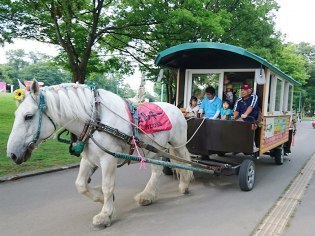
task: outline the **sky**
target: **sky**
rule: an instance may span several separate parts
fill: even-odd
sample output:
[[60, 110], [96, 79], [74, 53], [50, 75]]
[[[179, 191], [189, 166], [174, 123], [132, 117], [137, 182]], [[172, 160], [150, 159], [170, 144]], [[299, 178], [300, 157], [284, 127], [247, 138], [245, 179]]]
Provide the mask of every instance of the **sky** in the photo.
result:
[[[287, 36], [286, 37], [285, 41], [294, 43], [307, 42], [315, 46], [315, 0], [277, 0], [280, 6], [279, 10], [276, 14], [277, 18], [275, 19], [276, 25], [276, 29], [280, 31]], [[37, 51], [43, 53], [53, 56], [58, 55], [58, 48], [55, 46], [44, 44], [29, 40], [16, 40], [14, 44], [6, 45], [4, 47], [0, 47], [0, 64], [5, 63], [5, 51], [12, 49], [23, 49], [27, 52], [33, 51]], [[134, 76], [126, 79], [126, 82], [134, 89], [138, 89], [140, 82], [141, 74], [137, 71]], [[152, 84], [149, 82], [147, 82], [148, 86], [145, 86], [151, 91]]]
[[315, 20], [315, 0], [276, 0], [280, 6], [280, 8], [277, 14], [276, 24], [276, 28], [286, 35], [286, 41], [296, 43], [302, 42], [307, 42], [315, 46], [315, 26], [314, 28]]

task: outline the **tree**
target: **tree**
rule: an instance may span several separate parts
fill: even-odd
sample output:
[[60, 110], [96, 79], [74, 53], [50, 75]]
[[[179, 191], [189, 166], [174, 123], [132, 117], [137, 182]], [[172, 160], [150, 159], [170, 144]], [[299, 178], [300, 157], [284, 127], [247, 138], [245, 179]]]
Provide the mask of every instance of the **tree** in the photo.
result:
[[132, 90], [128, 84], [123, 83], [124, 79], [121, 74], [113, 73], [100, 74], [96, 73], [91, 73], [89, 77], [87, 78], [86, 83], [89, 84], [95, 83], [98, 88], [102, 88], [106, 90], [110, 91], [124, 98], [131, 98], [135, 96], [136, 95], [135, 91]]
[[132, 21], [121, 25], [117, 19], [118, 12], [121, 10], [115, 6], [119, 3], [125, 1], [107, 0], [96, 0], [92, 1], [86, 0], [53, 0], [31, 1], [27, 0], [15, 1], [10, 1], [6, 0], [0, 4], [0, 19], [4, 24], [2, 41], [8, 41], [14, 37], [35, 39], [39, 41], [60, 45], [63, 49], [66, 55], [68, 65], [73, 75], [71, 80], [74, 82], [78, 81], [83, 83], [87, 75], [87, 71], [90, 58], [97, 49], [97, 41], [104, 40], [108, 34], [114, 33], [118, 30], [125, 29], [142, 25], [154, 24], [155, 20], [147, 20], [143, 21], [138, 19]]
[[24, 67], [20, 72], [20, 73], [19, 77], [21, 81], [27, 80], [31, 80], [35, 79], [41, 82], [44, 82], [45, 86], [48, 86], [65, 82], [69, 82], [71, 81], [71, 77], [69, 73], [70, 72], [66, 72], [60, 68], [53, 64], [48, 62], [38, 62]]
[[[214, 0], [202, 1], [204, 0], [186, 1], [164, 1], [160, 4], [155, 1], [128, 1], [132, 9], [132, 13], [126, 11], [121, 17], [122, 21], [129, 21], [140, 16], [146, 16], [162, 23], [151, 26], [144, 26], [130, 29], [108, 36], [109, 40], [105, 44], [115, 45], [116, 42], [120, 45], [125, 45], [121, 51], [141, 62], [142, 70], [150, 79], [156, 80], [157, 71], [152, 71], [152, 59], [156, 56], [158, 52], [177, 44], [186, 42], [207, 41], [211, 41], [229, 43], [242, 47], [260, 55], [271, 61], [276, 58], [281, 48], [280, 34], [274, 29], [273, 12], [278, 9], [277, 3], [272, 0], [271, 1], [225, 0], [220, 1]], [[176, 77], [171, 71], [165, 72], [171, 76], [165, 76], [164, 82], [167, 86], [166, 89], [167, 101], [173, 102], [175, 94], [174, 90], [175, 86]], [[130, 44], [130, 38], [136, 39], [135, 44]], [[156, 11], [150, 11], [153, 7]]]
[[13, 78], [12, 73], [13, 68], [9, 66], [4, 64], [0, 64], [0, 80], [1, 82], [5, 82], [9, 84], [12, 84], [13, 83], [13, 79], [11, 78]]
[[27, 55], [23, 49], [19, 49], [15, 50], [10, 50], [7, 52], [6, 53], [6, 57], [8, 61], [8, 65], [12, 66], [17, 71], [21, 70], [23, 67], [29, 64], [29, 62], [27, 62], [27, 58], [26, 60]]
[[[138, 61], [143, 67], [150, 71], [152, 67], [151, 63], [157, 52], [178, 43], [190, 41], [217, 41], [232, 42], [240, 46], [244, 45], [249, 46], [258, 45], [254, 48], [262, 48], [266, 46], [272, 50], [276, 37], [272, 37], [273, 29], [271, 13], [277, 6], [274, 0], [257, 0], [253, 1], [243, 0], [205, 0], [183, 1], [172, 0], [166, 1], [150, 0], [146, 1], [132, 0], [96, 0], [92, 1], [84, 0], [50, 0], [32, 1], [28, 0], [14, 1], [5, 0], [0, 5], [0, 21], [4, 23], [2, 40], [8, 41], [11, 37], [32, 38], [40, 41], [61, 45], [66, 55], [68, 65], [73, 74], [72, 80], [83, 83], [89, 71], [89, 65], [95, 65], [95, 62], [99, 62], [99, 51], [111, 56], [117, 52], [124, 56], [128, 55]], [[90, 59], [94, 56], [95, 60], [91, 63]], [[248, 27], [249, 22], [252, 27]]]
[[314, 115], [315, 113], [315, 46], [313, 46], [308, 43], [303, 42], [297, 45], [297, 49], [300, 55], [301, 55], [306, 59], [307, 63], [306, 68], [310, 77], [306, 84], [302, 87], [303, 91], [303, 96], [304, 94], [302, 101], [303, 106], [302, 106], [305, 110], [305, 111], [310, 113], [310, 115]]
[[298, 81], [303, 84], [305, 84], [309, 78], [309, 76], [307, 68], [307, 61], [305, 57], [298, 52], [297, 47], [296, 45], [292, 44], [286, 44], [288, 45], [284, 45], [282, 51], [281, 51], [276, 64], [281, 70], [291, 76]]

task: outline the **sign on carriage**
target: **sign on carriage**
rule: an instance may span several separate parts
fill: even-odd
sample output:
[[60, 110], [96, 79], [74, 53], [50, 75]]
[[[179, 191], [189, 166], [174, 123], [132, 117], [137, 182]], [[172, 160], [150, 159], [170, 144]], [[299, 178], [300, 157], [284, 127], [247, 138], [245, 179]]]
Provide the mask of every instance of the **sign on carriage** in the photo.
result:
[[262, 127], [264, 135], [261, 147], [262, 150], [266, 150], [273, 146], [277, 146], [281, 145], [281, 143], [288, 141], [289, 135], [290, 116], [285, 116], [287, 117], [267, 117]]

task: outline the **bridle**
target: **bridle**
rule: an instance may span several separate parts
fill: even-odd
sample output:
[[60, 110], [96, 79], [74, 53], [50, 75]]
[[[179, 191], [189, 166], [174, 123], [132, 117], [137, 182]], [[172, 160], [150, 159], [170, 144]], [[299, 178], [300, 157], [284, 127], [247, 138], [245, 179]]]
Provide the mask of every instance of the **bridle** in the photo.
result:
[[[43, 114], [45, 114], [49, 120], [50, 120], [54, 127], [54, 129], [53, 133], [43, 140], [47, 140], [56, 130], [56, 126], [52, 119], [46, 114], [47, 109], [47, 105], [45, 99], [45, 98], [42, 92], [40, 92], [39, 97], [39, 102], [38, 106], [39, 112], [39, 116], [38, 127], [35, 135], [32, 141], [29, 146], [32, 144], [35, 145], [37, 142], [40, 136], [40, 132], [42, 124], [42, 120]], [[35, 102], [37, 101], [33, 98], [33, 99]]]

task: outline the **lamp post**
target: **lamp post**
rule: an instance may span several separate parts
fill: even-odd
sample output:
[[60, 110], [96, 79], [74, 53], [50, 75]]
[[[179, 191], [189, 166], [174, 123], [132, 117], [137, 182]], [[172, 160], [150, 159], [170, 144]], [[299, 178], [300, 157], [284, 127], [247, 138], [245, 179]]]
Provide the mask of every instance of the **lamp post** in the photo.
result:
[[301, 92], [300, 90], [299, 99], [299, 105], [298, 112], [301, 112]]

